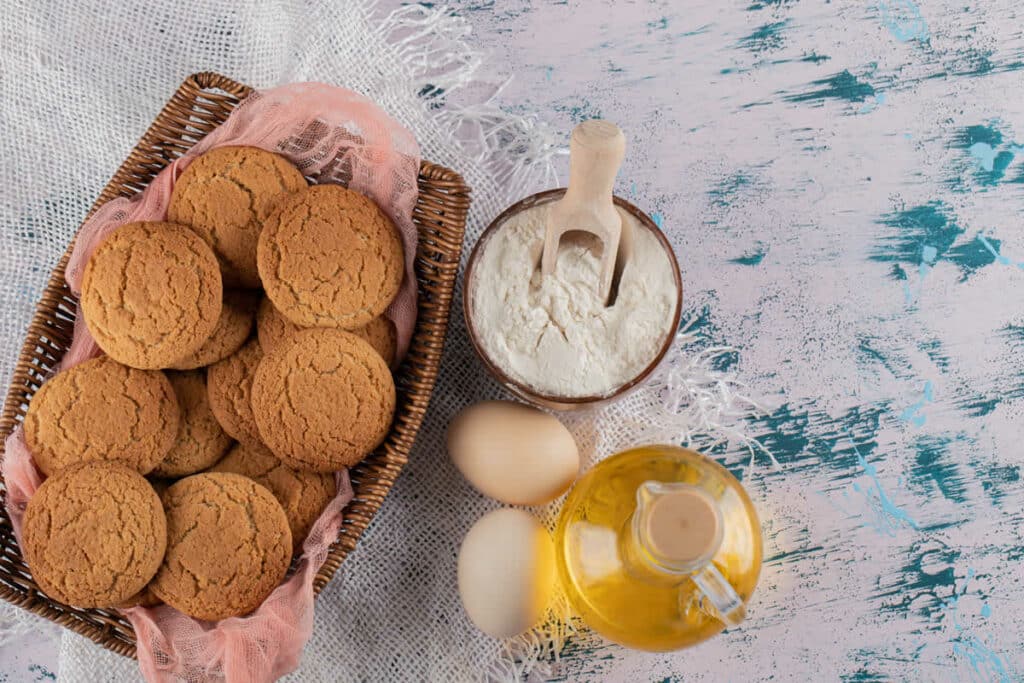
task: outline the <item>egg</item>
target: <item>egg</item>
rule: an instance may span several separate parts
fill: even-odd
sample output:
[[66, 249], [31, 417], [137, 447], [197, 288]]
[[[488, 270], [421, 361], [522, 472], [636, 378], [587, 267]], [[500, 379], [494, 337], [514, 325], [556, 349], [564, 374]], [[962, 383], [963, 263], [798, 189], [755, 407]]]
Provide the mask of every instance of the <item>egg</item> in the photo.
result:
[[458, 590], [465, 610], [472, 621], [481, 631], [496, 638], [508, 638], [522, 633], [538, 623], [542, 617], [553, 593], [556, 573], [554, 547], [550, 534], [535, 517], [521, 509], [503, 508], [488, 513], [471, 528], [460, 547], [458, 559]]
[[566, 491], [578, 475], [580, 464], [578, 448], [570, 432], [555, 417], [526, 405], [505, 401], [486, 401], [467, 407], [450, 422], [448, 433], [448, 450], [453, 462], [473, 487], [483, 494], [504, 503], [515, 505], [540, 505], [550, 502]]

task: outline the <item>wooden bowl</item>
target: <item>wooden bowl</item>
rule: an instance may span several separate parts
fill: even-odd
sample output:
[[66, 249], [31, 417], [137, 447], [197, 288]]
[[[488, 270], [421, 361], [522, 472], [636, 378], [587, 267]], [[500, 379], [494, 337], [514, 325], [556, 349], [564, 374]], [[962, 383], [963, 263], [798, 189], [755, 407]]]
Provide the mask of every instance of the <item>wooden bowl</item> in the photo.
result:
[[511, 393], [525, 401], [538, 407], [556, 411], [579, 411], [607, 405], [624, 397], [643, 384], [661, 364], [672, 344], [680, 321], [683, 291], [678, 263], [671, 246], [664, 234], [649, 216], [631, 203], [617, 196], [613, 198], [615, 205], [631, 214], [643, 226], [654, 234], [670, 259], [677, 293], [676, 301], [668, 334], [657, 354], [643, 370], [633, 378], [610, 392], [601, 395], [569, 397], [545, 394], [510, 376], [492, 361], [482, 346], [473, 322], [473, 293], [475, 265], [487, 243], [510, 217], [527, 209], [555, 201], [564, 195], [566, 188], [557, 188], [528, 196], [508, 208], [492, 221], [476, 243], [470, 255], [465, 274], [463, 292], [463, 312], [470, 340], [477, 355], [490, 374]]

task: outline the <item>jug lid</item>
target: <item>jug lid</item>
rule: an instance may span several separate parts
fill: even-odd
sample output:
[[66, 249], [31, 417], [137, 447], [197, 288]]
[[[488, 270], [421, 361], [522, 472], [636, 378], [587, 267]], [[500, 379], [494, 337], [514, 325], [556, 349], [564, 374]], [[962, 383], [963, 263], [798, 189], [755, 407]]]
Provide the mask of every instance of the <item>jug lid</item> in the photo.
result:
[[672, 571], [690, 571], [706, 563], [714, 556], [722, 542], [723, 526], [719, 506], [708, 492], [690, 484], [647, 481], [637, 489], [637, 513], [634, 517], [638, 541], [659, 565]]

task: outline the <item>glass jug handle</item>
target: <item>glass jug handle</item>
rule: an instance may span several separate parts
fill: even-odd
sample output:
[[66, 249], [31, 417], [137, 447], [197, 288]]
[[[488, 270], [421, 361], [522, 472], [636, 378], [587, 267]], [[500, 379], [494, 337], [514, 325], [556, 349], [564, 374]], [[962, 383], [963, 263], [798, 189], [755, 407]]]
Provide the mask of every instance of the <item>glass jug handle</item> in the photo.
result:
[[729, 627], [734, 627], [740, 624], [746, 616], [746, 610], [744, 602], [714, 564], [709, 562], [708, 564], [696, 572], [691, 577], [703, 596], [711, 605], [717, 617]]
[[[680, 575], [689, 575], [707, 602], [713, 607], [713, 613], [728, 626], [736, 626], [745, 618], [746, 610], [743, 601], [712, 561], [722, 542], [723, 533], [721, 513], [716, 500], [705, 490], [687, 483], [648, 481], [639, 486], [637, 492], [637, 508], [633, 518], [633, 535], [656, 566]], [[689, 590], [684, 590], [680, 598], [682, 603], [693, 597]]]

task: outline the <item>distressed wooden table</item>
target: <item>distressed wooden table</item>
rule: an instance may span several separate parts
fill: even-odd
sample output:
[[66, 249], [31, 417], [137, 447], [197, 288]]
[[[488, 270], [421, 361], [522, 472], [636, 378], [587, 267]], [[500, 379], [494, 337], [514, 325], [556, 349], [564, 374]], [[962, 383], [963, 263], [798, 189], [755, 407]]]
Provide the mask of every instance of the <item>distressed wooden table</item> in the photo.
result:
[[565, 680], [938, 680], [1010, 681], [1024, 678], [1024, 538], [1024, 483], [1021, 479], [1024, 376], [1024, 15], [1013, 2], [839, 2], [768, 0], [641, 3], [459, 3], [481, 44], [492, 46], [491, 70], [515, 77], [499, 95], [504, 105], [537, 114], [561, 133], [583, 118], [604, 117], [622, 125], [630, 144], [617, 191], [660, 216], [677, 249], [688, 294], [685, 306], [708, 340], [740, 349], [729, 361], [768, 408], [750, 429], [778, 460], [723, 457], [749, 488], [763, 516], [767, 558], [747, 624], [693, 650], [670, 655], [640, 655], [587, 639], [570, 645]]
[[[659, 217], [678, 250], [687, 292], [686, 309], [706, 341], [739, 349], [725, 359], [767, 407], [748, 429], [780, 464], [761, 451], [751, 464], [740, 454], [720, 456], [747, 484], [763, 516], [767, 562], [746, 624], [690, 651], [666, 655], [638, 654], [585, 637], [570, 642], [565, 655], [564, 681], [837, 680], [1009, 681], [1024, 678], [1022, 415], [1024, 404], [1024, 16], [1014, 2], [755, 0], [628, 3], [507, 1], [455, 3], [474, 27], [473, 41], [492, 50], [486, 69], [496, 78], [515, 76], [498, 97], [506, 107], [536, 115], [561, 136], [580, 120], [600, 116], [620, 123], [630, 143], [617, 191]], [[55, 669], [55, 651], [35, 639], [30, 658], [17, 643], [0, 652], [0, 680], [32, 680]]]

